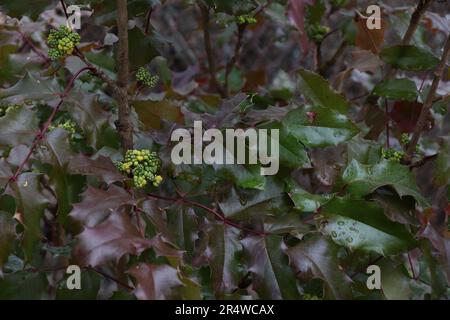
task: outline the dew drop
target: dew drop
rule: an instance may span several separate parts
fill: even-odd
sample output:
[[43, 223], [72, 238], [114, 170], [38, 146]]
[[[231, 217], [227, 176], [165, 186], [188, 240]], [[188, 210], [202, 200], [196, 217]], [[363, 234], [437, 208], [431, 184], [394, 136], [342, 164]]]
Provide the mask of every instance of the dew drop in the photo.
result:
[[337, 237], [337, 233], [334, 231], [333, 230], [331, 234], [333, 238], [336, 238]]
[[338, 225], [341, 226], [342, 226], [346, 223], [343, 221], [338, 221]]
[[347, 237], [346, 240], [347, 242], [351, 243], [353, 240], [353, 238], [351, 237]]

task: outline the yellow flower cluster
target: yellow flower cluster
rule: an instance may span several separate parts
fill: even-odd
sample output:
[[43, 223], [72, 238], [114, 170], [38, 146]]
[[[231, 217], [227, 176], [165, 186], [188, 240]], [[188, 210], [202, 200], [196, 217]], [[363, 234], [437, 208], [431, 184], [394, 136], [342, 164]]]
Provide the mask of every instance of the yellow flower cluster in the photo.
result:
[[156, 153], [145, 149], [141, 150], [127, 150], [124, 161], [116, 163], [117, 168], [123, 173], [133, 178], [134, 185], [139, 188], [143, 188], [150, 182], [156, 187], [160, 185], [163, 179], [162, 176], [157, 174], [160, 168], [161, 163]]

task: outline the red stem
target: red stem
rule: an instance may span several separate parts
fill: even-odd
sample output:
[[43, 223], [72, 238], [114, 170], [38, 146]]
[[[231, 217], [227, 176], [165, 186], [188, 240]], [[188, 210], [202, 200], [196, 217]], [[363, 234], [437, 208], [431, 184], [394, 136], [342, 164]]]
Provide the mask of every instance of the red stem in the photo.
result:
[[260, 236], [266, 236], [271, 234], [263, 231], [259, 231], [244, 227], [233, 221], [227, 218], [223, 215], [211, 208], [195, 201], [190, 200], [183, 197], [173, 198], [162, 196], [155, 194], [146, 194], [150, 197], [162, 200], [174, 202], [180, 202], [200, 208], [212, 214], [220, 221], [227, 225], [249, 233]]
[[91, 67], [85, 67], [81, 69], [71, 77], [64, 91], [60, 96], [60, 99], [58, 103], [53, 109], [51, 114], [41, 129], [36, 135], [33, 141], [33, 143], [28, 153], [17, 169], [13, 176], [9, 179], [8, 183], [16, 181], [21, 172], [35, 150], [39, 142], [39, 141], [43, 139], [51, 124], [53, 120], [71, 89], [72, 89], [74, 81], [78, 78], [81, 73], [87, 70], [91, 70]]

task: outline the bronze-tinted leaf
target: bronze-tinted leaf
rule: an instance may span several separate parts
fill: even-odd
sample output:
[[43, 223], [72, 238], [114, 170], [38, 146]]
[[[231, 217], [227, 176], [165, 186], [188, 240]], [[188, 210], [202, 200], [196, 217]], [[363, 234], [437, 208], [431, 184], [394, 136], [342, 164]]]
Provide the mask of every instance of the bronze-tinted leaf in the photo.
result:
[[91, 226], [96, 224], [100, 221], [107, 215], [117, 210], [123, 206], [133, 204], [133, 197], [124, 189], [114, 185], [112, 185], [106, 190], [93, 188], [89, 186], [85, 192], [82, 195], [83, 200], [79, 203], [74, 205], [73, 209], [70, 214], [71, 217], [86, 224]]
[[172, 299], [177, 297], [176, 293], [174, 289], [183, 285], [178, 275], [177, 269], [174, 268], [168, 265], [160, 265], [154, 264], [140, 263], [128, 270], [128, 273], [132, 275], [136, 280], [137, 284], [134, 293], [139, 300], [155, 300]]
[[94, 227], [86, 227], [82, 233], [78, 235], [78, 243], [74, 251], [74, 256], [78, 264], [82, 266], [96, 266], [104, 264], [108, 262], [117, 262], [124, 254], [140, 255], [146, 249], [152, 246], [151, 240], [143, 238], [136, 226], [132, 223], [130, 218], [126, 213], [115, 211], [109, 215], [107, 219]]

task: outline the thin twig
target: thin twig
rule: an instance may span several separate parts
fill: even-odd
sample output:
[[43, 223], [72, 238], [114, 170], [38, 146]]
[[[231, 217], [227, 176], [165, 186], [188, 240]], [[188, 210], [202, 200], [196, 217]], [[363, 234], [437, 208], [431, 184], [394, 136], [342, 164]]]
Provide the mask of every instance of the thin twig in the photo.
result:
[[97, 268], [91, 267], [84, 267], [84, 269], [91, 270], [106, 278], [115, 282], [128, 290], [133, 291], [135, 288], [132, 287], [120, 280], [102, 271]]
[[409, 44], [421, 20], [421, 18], [432, 2], [432, 0], [419, 0], [419, 2], [413, 13], [407, 30], [402, 40], [401, 45], [405, 45]]
[[[113, 281], [128, 290], [133, 291], [135, 288], [132, 287], [120, 280], [102, 271], [97, 268], [90, 266], [85, 266], [80, 268], [86, 270], [91, 270], [97, 273], [103, 277]], [[32, 272], [35, 273], [42, 273], [53, 272], [65, 270], [70, 266], [66, 265], [68, 266], [62, 266], [54, 268], [40, 269], [35, 267], [27, 269], [27, 270]]]
[[210, 76], [210, 83], [214, 88], [222, 97], [226, 97], [225, 91], [223, 89], [220, 85], [216, 77], [216, 71], [215, 56], [213, 51], [209, 29], [210, 16], [208, 7], [200, 2], [198, 4], [201, 12], [202, 20], [203, 35], [204, 39], [204, 45], [207, 57], [208, 63], [208, 68]]
[[179, 198], [173, 198], [162, 196], [155, 194], [146, 194], [151, 198], [153, 198], [178, 203], [180, 202], [189, 205], [197, 207], [202, 209], [210, 213], [216, 217], [220, 221], [227, 225], [249, 233], [255, 235], [262, 236], [266, 236], [270, 234], [263, 231], [258, 231], [253, 229], [247, 228], [227, 218], [222, 214], [213, 209], [198, 202], [187, 199], [179, 195]]
[[240, 53], [242, 45], [242, 41], [245, 30], [248, 24], [244, 23], [245, 24], [238, 24], [237, 29], [238, 27], [237, 39], [236, 44], [234, 49], [234, 53], [232, 57], [226, 66], [225, 77], [224, 91], [227, 96], [229, 92], [229, 76], [232, 70], [239, 58]]
[[386, 97], [384, 100], [385, 109], [386, 123], [386, 147], [389, 148], [390, 148], [390, 120], [388, 106], [388, 102]]
[[37, 55], [43, 59], [45, 64], [49, 64], [50, 60], [50, 58], [43, 52], [38, 48], [36, 46], [30, 38], [29, 36], [19, 29], [18, 31], [23, 39]]
[[447, 38], [441, 60], [436, 68], [434, 72], [434, 76], [431, 87], [428, 94], [425, 102], [423, 106], [412, 137], [411, 141], [408, 146], [407, 153], [407, 159], [410, 160], [415, 150], [420, 137], [421, 133], [424, 128], [427, 119], [428, 113], [433, 103], [435, 94], [439, 84], [440, 80], [445, 68], [447, 60], [450, 54], [450, 34]]
[[57, 105], [53, 108], [52, 112], [45, 123], [41, 129], [36, 135], [31, 146], [29, 151], [19, 166], [16, 170], [14, 174], [8, 181], [8, 183], [16, 181], [18, 177], [27, 163], [39, 143], [44, 137], [61, 106], [67, 96], [72, 88], [75, 80], [80, 76], [80, 74], [87, 70], [91, 70], [91, 67], [85, 67], [81, 69], [71, 77], [63, 93], [60, 94], [60, 99]]
[[340, 44], [331, 58], [322, 64], [319, 68], [319, 73], [321, 74], [325, 73], [327, 69], [336, 63], [339, 58], [344, 52], [347, 45], [347, 43], [344, 39]]
[[144, 30], [144, 34], [147, 35], [149, 34], [150, 22], [153, 10], [153, 7], [150, 7], [146, 15], [146, 20]]

